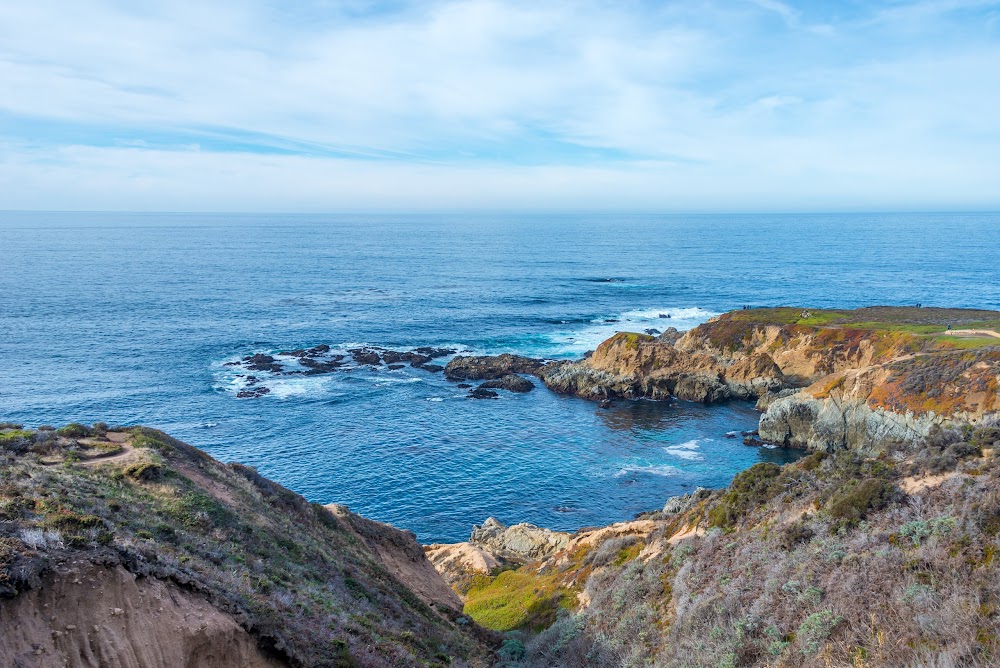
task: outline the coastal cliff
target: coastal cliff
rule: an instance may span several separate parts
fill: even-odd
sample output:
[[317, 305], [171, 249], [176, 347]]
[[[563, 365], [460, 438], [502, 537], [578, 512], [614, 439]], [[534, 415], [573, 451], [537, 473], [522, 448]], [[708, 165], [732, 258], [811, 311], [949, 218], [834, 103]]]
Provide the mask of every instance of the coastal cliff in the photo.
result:
[[537, 373], [550, 390], [596, 400], [646, 397], [656, 399], [675, 398], [709, 403], [737, 399], [756, 400], [763, 411], [758, 432], [764, 441], [813, 450], [884, 447], [891, 442], [913, 442], [927, 435], [933, 427], [956, 423], [975, 423], [1000, 410], [1000, 312], [958, 309], [874, 307], [850, 311], [806, 310], [798, 308], [755, 309], [730, 312], [697, 327], [679, 337], [657, 337], [622, 332], [602, 343], [590, 357], [578, 362], [562, 362], [545, 365]]
[[480, 570], [468, 579], [463, 591], [466, 614], [486, 626], [506, 633], [499, 665], [508, 667], [617, 668], [623, 666], [850, 666], [873, 668], [908, 666], [993, 666], [1000, 660], [1000, 580], [995, 558], [1000, 552], [1000, 459], [1000, 427], [980, 427], [964, 430], [939, 429], [912, 446], [869, 457], [858, 451], [817, 452], [785, 466], [761, 462], [737, 476], [725, 490], [700, 490], [668, 500], [662, 510], [606, 527], [582, 529], [567, 537], [562, 547], [513, 568]]
[[461, 601], [434, 570], [412, 533], [363, 518], [342, 507], [313, 504], [243, 465], [220, 463], [201, 451], [150, 428], [109, 429], [102, 425], [30, 430], [0, 424], [0, 658], [0, 664], [29, 668], [109, 666], [156, 668], [234, 668], [486, 665], [492, 637], [461, 616]]

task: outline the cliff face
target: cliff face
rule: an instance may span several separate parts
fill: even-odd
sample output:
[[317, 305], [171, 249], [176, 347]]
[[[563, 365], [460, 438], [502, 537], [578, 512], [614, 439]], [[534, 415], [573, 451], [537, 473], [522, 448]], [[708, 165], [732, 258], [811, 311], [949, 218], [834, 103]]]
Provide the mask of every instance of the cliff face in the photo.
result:
[[240, 626], [233, 616], [216, 608], [204, 598], [172, 583], [154, 578], [138, 578], [120, 566], [106, 567], [83, 561], [70, 561], [55, 567], [41, 582], [41, 586], [0, 605], [0, 663], [27, 668], [57, 668], [83, 666], [116, 668], [276, 668], [289, 665], [284, 659], [264, 653], [253, 636]]
[[204, 453], [159, 432], [142, 428], [105, 432], [76, 425], [57, 432], [0, 428], [0, 666], [196, 666], [206, 668], [296, 666], [484, 665], [492, 638], [460, 622], [461, 602], [426, 559], [413, 534], [357, 516], [342, 507], [327, 508], [309, 502], [242, 465], [219, 463]]
[[[621, 333], [602, 343], [588, 360], [548, 365], [539, 372], [546, 385], [556, 391], [593, 399], [649, 397], [714, 402], [735, 399], [757, 399], [763, 411], [759, 433], [764, 440], [791, 446], [825, 450], [847, 447], [881, 447], [893, 441], [912, 442], [927, 434], [932, 427], [954, 421], [975, 422], [1000, 410], [1000, 333], [1000, 312], [878, 307], [853, 311], [803, 311], [799, 309], [766, 309], [730, 312], [691, 330], [672, 343], [644, 335]], [[954, 322], [969, 328], [947, 330], [947, 323]]]
[[599, 345], [591, 357], [581, 362], [549, 364], [540, 371], [541, 378], [550, 389], [591, 399], [603, 399], [647, 397], [657, 399], [673, 397], [694, 401], [715, 402], [736, 398], [745, 399], [758, 396], [767, 391], [780, 389], [784, 383], [782, 372], [766, 353], [745, 355], [729, 363], [709, 353], [700, 351], [690, 352], [649, 336], [631, 333], [620, 333]]

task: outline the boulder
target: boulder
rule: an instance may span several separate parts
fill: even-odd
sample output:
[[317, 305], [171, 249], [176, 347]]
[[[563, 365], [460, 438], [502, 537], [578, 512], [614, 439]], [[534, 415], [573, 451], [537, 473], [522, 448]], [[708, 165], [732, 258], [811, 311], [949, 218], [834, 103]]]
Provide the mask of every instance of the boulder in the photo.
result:
[[282, 368], [275, 360], [272, 356], [264, 354], [256, 354], [254, 355], [245, 357], [243, 360], [245, 368], [249, 370], [277, 372], [281, 372]]
[[498, 379], [510, 374], [536, 374], [543, 368], [544, 364], [542, 360], [505, 353], [497, 356], [457, 356], [450, 361], [445, 368], [445, 376], [452, 380], [489, 380]]
[[360, 348], [358, 349], [352, 349], [348, 351], [355, 362], [360, 365], [370, 365], [377, 366], [382, 362], [378, 351], [370, 348]]
[[525, 393], [531, 391], [535, 386], [531, 381], [515, 374], [508, 374], [498, 379], [486, 381], [479, 386], [480, 388], [497, 389], [503, 389], [511, 392], [520, 393]]
[[480, 547], [501, 559], [523, 564], [528, 562], [545, 558], [564, 548], [569, 544], [570, 534], [546, 529], [527, 523], [516, 524], [508, 527], [490, 516], [481, 526], [474, 526], [469, 542], [473, 545]]
[[672, 345], [680, 339], [683, 334], [674, 327], [667, 327], [658, 337], [658, 341]]
[[695, 504], [711, 495], [712, 490], [698, 486], [692, 493], [669, 498], [663, 508], [663, 512], [669, 514], [677, 514], [685, 512], [691, 509]]
[[499, 397], [498, 393], [489, 389], [477, 388], [470, 390], [467, 396], [470, 398], [481, 399], [495, 399]]
[[435, 364], [423, 364], [421, 365], [413, 365], [416, 367], [432, 373], [436, 373], [441, 372], [445, 369], [443, 366]]

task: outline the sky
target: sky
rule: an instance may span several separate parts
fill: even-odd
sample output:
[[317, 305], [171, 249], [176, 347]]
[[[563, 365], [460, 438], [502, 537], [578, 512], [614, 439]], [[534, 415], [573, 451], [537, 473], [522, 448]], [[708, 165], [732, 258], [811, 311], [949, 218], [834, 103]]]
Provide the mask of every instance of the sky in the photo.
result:
[[512, 210], [674, 212], [1000, 210], [1000, 0], [661, 1], [295, 0], [4, 0], [0, 5], [0, 210], [279, 211], [295, 212]]

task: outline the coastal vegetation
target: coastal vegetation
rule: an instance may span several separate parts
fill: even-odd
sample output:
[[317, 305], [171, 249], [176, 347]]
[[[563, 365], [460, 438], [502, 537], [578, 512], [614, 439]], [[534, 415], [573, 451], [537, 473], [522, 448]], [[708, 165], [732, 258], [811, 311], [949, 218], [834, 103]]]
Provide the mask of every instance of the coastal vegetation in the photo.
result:
[[134, 575], [164, 581], [203, 598], [238, 621], [267, 653], [293, 666], [437, 666], [478, 664], [491, 637], [477, 634], [475, 625], [460, 624], [459, 602], [419, 595], [411, 578], [394, 571], [392, 559], [408, 560], [422, 553], [411, 534], [309, 502], [245, 466], [219, 463], [203, 452], [155, 430], [140, 427], [104, 429], [72, 425], [53, 431], [6, 427], [0, 433], [0, 603], [52, 585], [63, 564], [86, 563], [106, 568], [121, 567]]
[[[574, 585], [576, 594], [543, 633], [532, 633], [529, 625], [506, 633], [524, 651], [503, 660], [505, 666], [902, 666], [991, 666], [1000, 661], [1000, 577], [994, 565], [1000, 530], [1000, 462], [993, 452], [1000, 447], [1000, 430], [995, 426], [940, 431], [919, 446], [868, 457], [855, 452], [818, 453], [781, 467], [761, 463], [738, 476], [727, 489], [688, 499], [683, 512], [651, 512], [623, 525], [609, 538], [590, 543], [587, 552], [615, 555], [596, 560], [562, 553], [503, 574], [506, 581], [518, 581], [520, 591], [547, 592], [553, 572]], [[467, 603], [466, 612], [487, 626], [495, 620]], [[582, 544], [595, 530], [580, 530], [570, 546]]]

